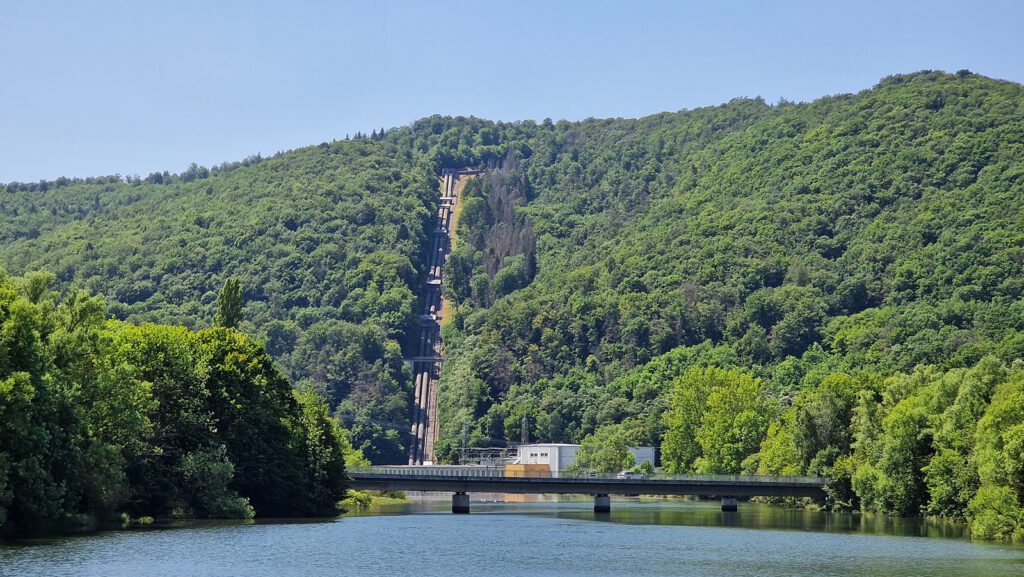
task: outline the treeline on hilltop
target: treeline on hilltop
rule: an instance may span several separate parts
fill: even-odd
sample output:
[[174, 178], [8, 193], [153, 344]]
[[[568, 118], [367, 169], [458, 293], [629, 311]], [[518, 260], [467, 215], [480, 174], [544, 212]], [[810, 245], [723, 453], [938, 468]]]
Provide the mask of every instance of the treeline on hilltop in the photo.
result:
[[258, 154], [249, 157], [240, 162], [226, 162], [210, 168], [192, 163], [182, 172], [178, 174], [172, 174], [167, 171], [150, 173], [147, 177], [143, 178], [137, 175], [122, 176], [118, 174], [98, 177], [72, 178], [62, 176], [52, 180], [41, 180], [37, 182], [10, 182], [2, 186], [6, 192], [46, 192], [50, 190], [76, 185], [115, 185], [124, 183], [137, 186], [144, 183], [149, 184], [172, 184], [176, 182], [185, 183], [220, 175], [230, 172], [239, 168], [252, 166], [264, 161], [263, 157]]
[[319, 394], [294, 390], [259, 342], [235, 330], [219, 327], [193, 332], [181, 327], [130, 324], [107, 320], [104, 301], [77, 290], [60, 300], [47, 288], [54, 276], [42, 272], [15, 279], [0, 271], [0, 536], [91, 528], [110, 522], [130, 523], [144, 517], [285, 517], [331, 515], [344, 495], [346, 437]]

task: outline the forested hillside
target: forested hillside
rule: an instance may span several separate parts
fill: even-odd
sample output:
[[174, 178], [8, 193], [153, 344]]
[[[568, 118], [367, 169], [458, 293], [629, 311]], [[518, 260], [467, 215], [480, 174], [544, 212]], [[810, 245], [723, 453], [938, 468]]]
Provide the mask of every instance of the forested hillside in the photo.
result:
[[[1024, 336], [1024, 94], [1019, 85], [961, 74], [924, 73], [888, 78], [864, 93], [826, 98], [804, 105], [743, 100], [712, 109], [634, 119], [540, 125], [524, 140], [511, 136], [515, 153], [468, 193], [447, 290], [459, 305], [444, 337], [449, 356], [442, 384], [442, 420], [452, 457], [464, 423], [470, 423], [471, 445], [523, 437], [552, 441], [659, 445], [665, 466], [672, 471], [820, 474], [833, 477], [836, 505], [902, 514], [929, 513], [971, 517], [979, 534], [1020, 537], [1024, 413], [1010, 401], [1020, 395]], [[993, 511], [1011, 512], [1017, 520], [993, 526]]]
[[[355, 441], [376, 462], [401, 462], [408, 423], [409, 376], [400, 360], [413, 315], [440, 168], [486, 167], [464, 190], [455, 249], [446, 266], [444, 289], [453, 306], [443, 333], [446, 356], [441, 386], [442, 458], [455, 458], [464, 427], [478, 446], [526, 437], [535, 440], [658, 444], [666, 467], [673, 471], [810, 473], [833, 476], [837, 505], [902, 513], [930, 512], [981, 519], [994, 501], [1021, 510], [1024, 415], [1018, 402], [1024, 349], [1024, 91], [1021, 86], [965, 73], [925, 72], [886, 78], [870, 90], [800, 104], [741, 98], [715, 107], [629, 119], [495, 123], [477, 119], [431, 117], [401, 128], [229, 166], [138, 179], [11, 184], [0, 198], [0, 262], [14, 274], [44, 268], [56, 272], [61, 291], [77, 285], [106, 296], [119, 319], [209, 325], [217, 292], [229, 275], [244, 281], [245, 330], [261, 336], [286, 371], [325, 394], [352, 428]], [[987, 534], [1009, 536], [1017, 529], [997, 526]]]
[[[789, 396], [813, 383], [814, 371], [869, 369], [885, 375], [927, 363], [946, 368], [972, 365], [988, 353], [1008, 363], [1023, 354], [1024, 228], [1021, 224], [1024, 103], [1020, 86], [967, 75], [920, 74], [886, 79], [876, 89], [801, 105], [738, 101], [717, 108], [640, 119], [539, 126], [527, 143], [511, 189], [521, 189], [516, 222], [536, 235], [538, 276], [508, 274], [523, 264], [513, 255], [501, 266], [484, 262], [505, 250], [472, 231], [499, 227], [496, 217], [464, 218], [460, 237], [479, 241], [458, 246], [450, 266], [469, 262], [477, 268], [453, 271], [449, 291], [461, 306], [445, 340], [455, 360], [447, 365], [450, 410], [469, 409], [485, 437], [517, 438], [525, 414], [534, 439], [575, 440], [598, 426], [649, 415], [657, 408], [634, 399], [647, 363], [678, 348], [717, 343], [713, 355], [752, 369], [778, 395]], [[664, 399], [665, 380], [643, 395]], [[650, 441], [661, 438], [656, 426], [645, 432]]]
[[241, 278], [245, 305], [242, 330], [265, 337], [267, 348], [297, 385], [311, 385], [336, 405], [342, 402], [357, 440], [371, 458], [396, 460], [404, 456], [404, 441], [397, 432], [366, 421], [406, 423], [409, 383], [399, 345], [413, 324], [414, 287], [423, 270], [421, 247], [428, 232], [436, 200], [436, 183], [425, 163], [414, 161], [410, 149], [362, 138], [209, 169], [193, 167], [181, 175], [157, 174], [125, 182], [114, 177], [8, 186], [0, 201], [0, 263], [14, 274], [40, 269], [55, 272], [60, 290], [76, 287], [107, 298], [112, 315], [133, 323], [152, 322], [202, 328], [212, 324], [218, 292], [229, 277]]

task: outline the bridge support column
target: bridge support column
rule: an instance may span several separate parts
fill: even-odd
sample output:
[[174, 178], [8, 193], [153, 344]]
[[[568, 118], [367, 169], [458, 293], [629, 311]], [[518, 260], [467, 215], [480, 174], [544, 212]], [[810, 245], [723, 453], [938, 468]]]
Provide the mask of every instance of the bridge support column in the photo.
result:
[[726, 512], [736, 512], [738, 509], [738, 501], [736, 497], [730, 497], [726, 496], [721, 498], [721, 511]]
[[605, 494], [598, 494], [594, 496], [594, 513], [610, 513], [611, 509], [611, 503], [609, 495]]
[[452, 497], [452, 514], [466, 514], [470, 513], [470, 504], [469, 495], [464, 492], [455, 492]]

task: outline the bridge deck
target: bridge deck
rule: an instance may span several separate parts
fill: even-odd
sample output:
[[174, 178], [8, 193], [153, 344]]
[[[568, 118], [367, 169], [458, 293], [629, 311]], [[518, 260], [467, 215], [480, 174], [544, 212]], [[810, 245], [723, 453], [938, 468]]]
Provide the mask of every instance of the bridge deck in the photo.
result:
[[368, 490], [436, 491], [459, 493], [485, 492], [490, 493], [623, 495], [641, 494], [654, 495], [679, 495], [753, 497], [799, 497], [824, 498], [827, 479], [804, 477], [693, 476], [687, 478], [647, 479], [566, 478], [532, 478], [489, 476], [383, 473], [377, 472], [353, 472], [349, 484], [353, 489]]

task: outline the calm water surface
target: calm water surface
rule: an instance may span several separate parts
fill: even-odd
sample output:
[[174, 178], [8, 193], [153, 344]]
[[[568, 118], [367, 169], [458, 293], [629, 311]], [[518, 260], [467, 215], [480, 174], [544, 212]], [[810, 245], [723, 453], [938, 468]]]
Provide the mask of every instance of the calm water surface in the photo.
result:
[[962, 527], [855, 515], [818, 513], [741, 503], [739, 513], [721, 513], [716, 503], [614, 498], [612, 514], [595, 516], [590, 499], [558, 502], [508, 503], [473, 503], [471, 516], [450, 515], [450, 500], [444, 499], [416, 499], [407, 504], [378, 509], [370, 514], [314, 523], [213, 523], [178, 528], [115, 532], [26, 544], [0, 545], [0, 576], [35, 577], [242, 576], [246, 577], [339, 576], [581, 576], [847, 576], [1024, 576], [1024, 547], [973, 543], [964, 537]]

